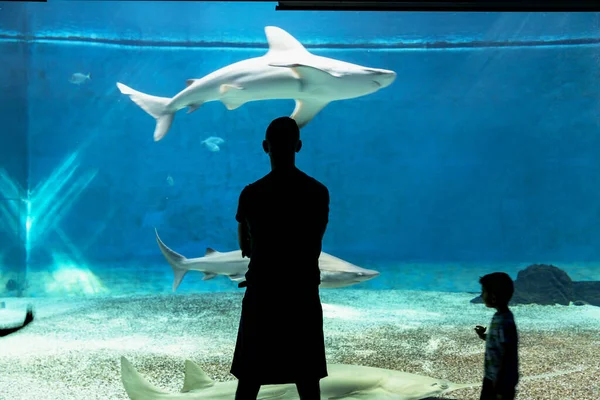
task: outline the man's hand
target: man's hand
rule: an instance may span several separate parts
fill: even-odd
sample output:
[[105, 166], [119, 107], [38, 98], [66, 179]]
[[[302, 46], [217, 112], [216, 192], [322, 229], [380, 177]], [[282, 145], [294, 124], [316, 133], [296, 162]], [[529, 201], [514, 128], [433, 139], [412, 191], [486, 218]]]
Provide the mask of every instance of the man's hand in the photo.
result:
[[242, 257], [251, 258], [251, 243], [249, 237], [243, 244], [243, 245], [241, 248], [242, 253]]
[[245, 248], [247, 249], [242, 249], [242, 257], [251, 258], [251, 252], [249, 248]]

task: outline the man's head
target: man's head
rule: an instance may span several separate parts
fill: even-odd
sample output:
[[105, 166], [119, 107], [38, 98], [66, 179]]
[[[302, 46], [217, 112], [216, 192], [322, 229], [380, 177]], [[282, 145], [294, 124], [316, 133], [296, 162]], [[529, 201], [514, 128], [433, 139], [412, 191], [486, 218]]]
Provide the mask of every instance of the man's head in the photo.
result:
[[298, 126], [295, 120], [289, 117], [281, 117], [272, 121], [267, 129], [265, 139], [263, 142], [263, 150], [273, 159], [289, 159], [293, 160], [295, 153], [299, 152], [302, 146], [302, 143], [299, 137], [300, 135]]

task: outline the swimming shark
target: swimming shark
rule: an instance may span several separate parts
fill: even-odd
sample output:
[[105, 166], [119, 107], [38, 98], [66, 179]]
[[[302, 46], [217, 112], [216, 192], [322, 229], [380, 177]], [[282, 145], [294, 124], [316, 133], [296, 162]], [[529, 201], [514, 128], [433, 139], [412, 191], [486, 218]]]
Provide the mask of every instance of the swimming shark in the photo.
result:
[[[421, 375], [386, 369], [354, 365], [338, 364], [328, 364], [328, 376], [320, 380], [321, 399], [358, 400], [368, 399], [387, 400], [418, 400], [441, 395], [464, 388], [479, 387], [481, 383], [457, 384], [444, 379], [438, 379]], [[132, 400], [206, 400], [234, 399], [238, 381], [215, 382], [196, 364], [190, 360], [185, 360], [185, 374], [183, 387], [180, 393], [168, 393], [154, 386], [141, 376], [133, 366], [125, 357], [121, 357], [121, 379], [128, 396]], [[298, 400], [299, 396], [294, 384], [262, 385], [257, 400]]]
[[297, 103], [291, 116], [301, 129], [307, 124], [329, 103], [338, 100], [350, 99], [368, 95], [388, 86], [394, 82], [396, 75], [394, 71], [362, 66], [326, 57], [313, 55], [294, 37], [282, 29], [274, 26], [268, 26], [264, 28], [269, 48], [263, 56], [243, 60], [221, 68], [199, 79], [188, 79], [186, 83], [187, 87], [171, 98], [154, 96], [137, 91], [119, 82], [115, 83], [119, 90], [155, 119], [154, 141], [159, 141], [166, 135], [171, 126], [176, 112], [187, 107], [189, 113], [194, 112], [205, 103], [213, 101], [220, 101], [230, 110], [235, 110], [247, 102], [278, 99], [293, 99]]
[[[241, 250], [224, 252], [220, 252], [208, 247], [205, 256], [189, 259], [177, 253], [165, 245], [160, 238], [155, 228], [156, 239], [160, 250], [174, 271], [173, 292], [177, 289], [188, 271], [193, 270], [203, 272], [204, 276], [203, 280], [208, 280], [220, 275], [228, 276], [232, 281], [241, 282], [245, 280], [245, 274], [248, 269], [249, 259], [242, 257]], [[321, 273], [321, 288], [339, 288], [349, 286], [375, 278], [381, 274], [377, 271], [362, 268], [347, 262], [322, 251], [319, 258], [319, 266]]]

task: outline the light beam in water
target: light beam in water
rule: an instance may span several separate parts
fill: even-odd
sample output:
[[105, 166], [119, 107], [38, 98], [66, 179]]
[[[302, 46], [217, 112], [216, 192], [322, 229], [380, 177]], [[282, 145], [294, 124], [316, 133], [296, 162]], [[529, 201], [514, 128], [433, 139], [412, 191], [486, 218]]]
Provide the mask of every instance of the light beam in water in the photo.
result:
[[[28, 266], [32, 248], [38, 248], [50, 252], [56, 267], [52, 273], [52, 282], [46, 283], [45, 287], [53, 292], [62, 291], [73, 291], [74, 282], [78, 282], [79, 290], [87, 294], [97, 293], [103, 291], [104, 287], [89, 270], [81, 252], [60, 226], [61, 221], [68, 215], [70, 210], [81, 195], [97, 175], [98, 170], [94, 169], [78, 174], [79, 164], [76, 160], [80, 151], [75, 151], [69, 156], [51, 173], [49, 177], [40, 182], [33, 190], [26, 190], [3, 169], [0, 169], [0, 196], [10, 201], [0, 203], [0, 217], [7, 222], [9, 233], [13, 235], [16, 241], [21, 240], [21, 232], [25, 233], [24, 243], [26, 256], [26, 262]], [[55, 233], [62, 240], [66, 251], [62, 254], [41, 245], [50, 233]], [[25, 212], [21, 212], [19, 203], [26, 203]], [[57, 286], [67, 285], [60, 290]]]

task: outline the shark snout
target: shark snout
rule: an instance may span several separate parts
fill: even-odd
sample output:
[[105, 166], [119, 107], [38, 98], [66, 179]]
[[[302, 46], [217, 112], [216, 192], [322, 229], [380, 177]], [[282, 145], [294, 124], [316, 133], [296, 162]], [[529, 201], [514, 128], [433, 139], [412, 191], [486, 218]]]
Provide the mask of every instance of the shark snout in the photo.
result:
[[381, 274], [377, 271], [373, 270], [363, 270], [365, 271], [357, 272], [355, 276], [357, 281], [362, 282], [378, 277]]
[[376, 84], [381, 88], [384, 88], [390, 85], [394, 82], [396, 78], [396, 74], [394, 71], [388, 70], [378, 70], [373, 73], [373, 79]]

